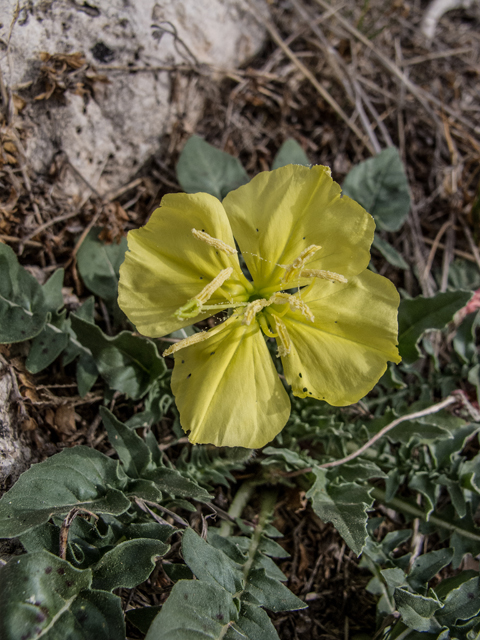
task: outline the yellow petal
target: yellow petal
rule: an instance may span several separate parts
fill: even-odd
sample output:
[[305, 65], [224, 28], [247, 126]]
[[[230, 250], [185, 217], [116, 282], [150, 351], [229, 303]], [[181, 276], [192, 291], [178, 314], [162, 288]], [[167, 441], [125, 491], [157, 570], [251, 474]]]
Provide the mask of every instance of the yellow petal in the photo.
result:
[[320, 166], [309, 168], [297, 165], [289, 165], [273, 171], [260, 173], [247, 184], [228, 194], [223, 203], [236, 238], [256, 286], [261, 290], [279, 282], [284, 272], [276, 264], [290, 265], [307, 246], [314, 245], [322, 246], [305, 268], [331, 271], [349, 278], [363, 271], [369, 263], [369, 251], [375, 227], [373, 219], [360, 205], [346, 196], [341, 197], [341, 187], [331, 179], [329, 168]]
[[119, 305], [140, 333], [152, 337], [160, 337], [212, 315], [212, 311], [203, 313], [194, 319], [179, 320], [172, 314], [197, 294], [224, 269], [232, 267], [235, 271], [228, 281], [209, 299], [208, 304], [226, 303], [227, 299], [246, 300], [245, 288], [250, 286], [241, 272], [237, 255], [229, 255], [193, 236], [192, 229], [202, 231], [232, 247], [235, 246], [229, 221], [220, 202], [211, 195], [201, 193], [196, 194], [170, 194], [163, 198], [160, 208], [156, 209], [145, 226], [128, 234], [128, 251], [120, 270], [119, 293]]
[[366, 270], [346, 284], [318, 281], [305, 297], [305, 301], [315, 317], [313, 324], [299, 313], [289, 312], [282, 317], [291, 341], [290, 355], [282, 358], [286, 379], [291, 386], [294, 394], [301, 397], [312, 396], [325, 401], [334, 406], [342, 406], [355, 403], [370, 391], [385, 371], [388, 361], [400, 362], [397, 347], [397, 313], [399, 297], [394, 286], [389, 280]]
[[180, 422], [185, 431], [190, 431], [189, 438], [192, 443], [209, 443], [219, 446], [239, 446], [249, 448], [259, 448], [272, 440], [286, 424], [290, 413], [290, 401], [277, 373], [257, 322], [249, 326], [242, 324], [239, 317], [223, 330], [205, 341], [182, 350], [175, 355], [175, 365], [172, 377], [172, 388], [180, 414]]

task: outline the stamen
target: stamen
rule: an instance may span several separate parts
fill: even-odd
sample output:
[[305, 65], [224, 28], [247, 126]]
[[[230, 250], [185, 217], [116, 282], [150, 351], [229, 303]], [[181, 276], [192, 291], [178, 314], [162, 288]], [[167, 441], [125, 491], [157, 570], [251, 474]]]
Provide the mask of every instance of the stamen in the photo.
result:
[[221, 271], [211, 282], [207, 284], [197, 296], [191, 298], [188, 302], [178, 309], [172, 314], [180, 320], [184, 320], [195, 317], [202, 312], [203, 306], [211, 297], [217, 289], [219, 289], [231, 275], [233, 272], [233, 267], [229, 267]]
[[277, 353], [277, 357], [285, 357], [290, 354], [291, 350], [291, 341], [286, 327], [282, 320], [278, 316], [274, 315], [275, 324], [280, 344], [277, 343], [278, 349]]
[[259, 299], [251, 302], [246, 306], [243, 319], [242, 324], [249, 326], [255, 317], [257, 313], [270, 304], [270, 302], [265, 299]]
[[305, 265], [306, 261], [310, 259], [315, 253], [321, 249], [321, 246], [315, 245], [311, 245], [303, 250], [297, 258], [289, 265], [278, 265], [285, 269], [285, 273], [282, 282], [287, 282], [291, 279], [295, 272], [297, 272], [302, 269]]
[[198, 239], [213, 247], [218, 250], [222, 251], [228, 255], [232, 255], [237, 254], [237, 250], [219, 239], [213, 237], [203, 231], [192, 229], [192, 234]]
[[320, 278], [325, 280], [329, 280], [335, 282], [346, 283], [349, 281], [342, 275], [334, 272], [323, 270], [316, 270], [309, 269], [305, 270], [301, 270], [300, 277], [311, 278]]
[[314, 316], [307, 304], [303, 301], [300, 297], [286, 293], [280, 292], [270, 297], [269, 304], [289, 304], [292, 311], [297, 311], [301, 312], [304, 316], [312, 322], [314, 322]]
[[163, 357], [169, 356], [184, 348], [208, 339], [221, 331], [234, 320], [238, 319], [238, 314], [234, 314], [225, 321], [219, 325], [207, 331], [202, 331], [194, 334], [178, 342], [173, 344], [162, 353]]

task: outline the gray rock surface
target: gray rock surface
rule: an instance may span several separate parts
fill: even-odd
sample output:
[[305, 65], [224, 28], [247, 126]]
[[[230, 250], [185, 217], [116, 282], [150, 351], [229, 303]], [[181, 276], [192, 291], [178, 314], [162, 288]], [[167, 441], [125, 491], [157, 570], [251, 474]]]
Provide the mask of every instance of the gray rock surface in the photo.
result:
[[[160, 139], [180, 117], [185, 126], [192, 129], [201, 114], [204, 97], [197, 87], [196, 74], [185, 72], [174, 74], [160, 68], [177, 64], [192, 65], [198, 69], [202, 65], [212, 65], [220, 78], [222, 69], [233, 68], [253, 56], [262, 45], [264, 34], [248, 8], [247, 0], [57, 0], [32, 1], [0, 0], [0, 62], [5, 84], [15, 93], [31, 92], [23, 116], [27, 131], [26, 152], [34, 171], [46, 171], [56, 153], [63, 152], [69, 161], [94, 188], [102, 194], [121, 187], [158, 148]], [[83, 53], [88, 65], [94, 65], [109, 81], [87, 80], [95, 73], [90, 69], [68, 70], [68, 89], [45, 100], [33, 100], [41, 91], [41, 52], [52, 54]], [[86, 187], [78, 177], [68, 185], [68, 192], [82, 191]], [[86, 93], [75, 84], [77, 80], [88, 88]], [[255, 0], [261, 10], [263, 0]]]
[[13, 388], [13, 383], [9, 369], [5, 364], [0, 361], [0, 494], [11, 485], [28, 466], [31, 458], [31, 451], [25, 441], [22, 433], [20, 429], [15, 409], [15, 405], [11, 403], [11, 396]]

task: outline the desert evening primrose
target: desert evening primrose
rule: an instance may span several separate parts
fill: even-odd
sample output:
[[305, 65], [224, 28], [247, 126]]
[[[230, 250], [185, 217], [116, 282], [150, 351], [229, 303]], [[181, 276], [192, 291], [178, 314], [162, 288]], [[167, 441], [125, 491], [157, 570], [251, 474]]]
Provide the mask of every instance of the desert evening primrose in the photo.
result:
[[[371, 216], [356, 202], [343, 195], [327, 167], [290, 165], [257, 175], [249, 183], [229, 193], [223, 202], [205, 193], [167, 195], [143, 228], [129, 232], [126, 259], [120, 270], [119, 305], [142, 335], [158, 338], [224, 311], [225, 319], [206, 331], [197, 332], [167, 349], [163, 355], [175, 357], [172, 384], [182, 426], [193, 443], [259, 448], [273, 439], [287, 423], [291, 404], [266, 344], [265, 337], [275, 339], [286, 379], [296, 396], [317, 398], [337, 407], [355, 403], [373, 388], [390, 361], [398, 363], [397, 338], [398, 292], [389, 280], [367, 270], [375, 225]], [[252, 280], [242, 272], [235, 240]]]

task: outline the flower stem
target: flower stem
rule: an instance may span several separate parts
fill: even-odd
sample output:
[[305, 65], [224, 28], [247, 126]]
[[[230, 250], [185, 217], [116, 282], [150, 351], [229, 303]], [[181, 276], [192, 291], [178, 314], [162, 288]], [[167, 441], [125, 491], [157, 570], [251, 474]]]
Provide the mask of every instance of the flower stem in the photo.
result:
[[[228, 511], [228, 515], [235, 519], [240, 517], [246, 505], [250, 499], [255, 489], [256, 483], [252, 481], [246, 481], [241, 485], [236, 494]], [[231, 533], [235, 522], [223, 521], [219, 530], [219, 536], [228, 537]]]

